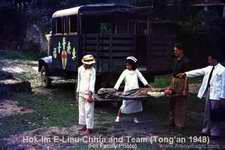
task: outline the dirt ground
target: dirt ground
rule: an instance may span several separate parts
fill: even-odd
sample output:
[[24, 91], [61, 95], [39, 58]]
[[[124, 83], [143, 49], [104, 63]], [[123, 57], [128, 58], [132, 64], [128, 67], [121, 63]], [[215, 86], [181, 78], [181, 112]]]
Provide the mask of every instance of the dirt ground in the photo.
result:
[[[102, 104], [96, 103], [95, 112], [95, 127], [94, 132], [90, 137], [84, 136], [79, 132], [77, 104], [74, 93], [74, 82], [54, 82], [52, 87], [48, 89], [41, 87], [37, 70], [37, 61], [12, 60], [8, 59], [0, 59], [0, 66], [1, 70], [12, 73], [15, 77], [27, 80], [31, 83], [32, 89], [32, 93], [11, 94], [10, 96], [0, 99], [0, 149], [19, 150], [33, 150], [48, 149], [52, 150], [89, 149], [157, 149], [220, 149], [225, 148], [225, 137], [217, 140], [210, 139], [199, 134], [201, 128], [203, 101], [196, 99], [196, 94], [189, 97], [186, 126], [183, 130], [168, 127], [168, 98], [152, 99], [143, 103], [144, 107], [144, 111], [137, 115], [141, 122], [137, 124], [132, 121], [133, 116], [125, 116], [119, 124], [114, 122], [117, 110], [116, 104], [106, 103]], [[194, 90], [198, 85], [192, 84]]]
[[32, 113], [32, 109], [22, 107], [16, 106], [18, 105], [16, 101], [14, 101], [7, 99], [1, 99], [0, 106], [0, 118], [2, 118], [13, 115], [17, 114]]

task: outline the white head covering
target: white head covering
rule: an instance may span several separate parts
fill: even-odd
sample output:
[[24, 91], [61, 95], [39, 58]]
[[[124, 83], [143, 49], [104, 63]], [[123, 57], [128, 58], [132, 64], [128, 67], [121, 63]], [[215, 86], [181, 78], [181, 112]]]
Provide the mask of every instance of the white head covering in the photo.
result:
[[135, 63], [137, 63], [137, 58], [136, 58], [133, 56], [129, 56], [125, 59], [128, 60], [130, 60], [134, 62]]
[[94, 56], [90, 54], [83, 56], [82, 61], [83, 64], [91, 65], [96, 63]]

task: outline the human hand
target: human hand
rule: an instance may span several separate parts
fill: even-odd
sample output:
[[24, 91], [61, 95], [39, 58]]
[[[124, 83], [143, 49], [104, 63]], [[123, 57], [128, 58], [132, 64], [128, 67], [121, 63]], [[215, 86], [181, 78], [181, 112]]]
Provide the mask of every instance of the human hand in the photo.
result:
[[86, 102], [92, 103], [94, 100], [92, 92], [90, 92], [86, 100], [88, 101]]
[[185, 78], [186, 76], [186, 74], [184, 73], [180, 73], [176, 75], [178, 78]]
[[164, 90], [165, 95], [170, 95], [174, 94], [175, 90], [174, 92], [174, 89], [170, 88], [168, 88]]
[[153, 88], [150, 84], [148, 84], [146, 85], [144, 86], [148, 88]]
[[188, 93], [185, 89], [182, 93], [183, 96], [187, 96], [188, 94]]
[[172, 95], [172, 91], [169, 89], [165, 89], [167, 90], [164, 90], [165, 95]]
[[112, 88], [116, 91], [118, 91], [118, 89], [114, 88]]

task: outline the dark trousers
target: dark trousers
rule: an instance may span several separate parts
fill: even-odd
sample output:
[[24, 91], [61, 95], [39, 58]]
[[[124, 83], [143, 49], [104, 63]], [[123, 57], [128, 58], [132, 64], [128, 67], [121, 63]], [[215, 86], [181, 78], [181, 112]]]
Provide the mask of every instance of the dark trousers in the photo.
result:
[[169, 103], [169, 116], [170, 124], [182, 128], [180, 127], [184, 127], [186, 111], [187, 96], [183, 96], [183, 92], [185, 89], [187, 93], [188, 91], [188, 85], [187, 80], [183, 79], [176, 78], [172, 78], [172, 82], [171, 87], [175, 89], [177, 96], [174, 96], [170, 98]]
[[178, 127], [184, 127], [185, 121], [186, 110], [187, 96], [175, 96], [171, 98], [170, 97], [169, 104], [169, 116], [170, 124], [173, 125], [177, 126]]
[[211, 110], [219, 108], [225, 108], [225, 101], [221, 100], [210, 100], [209, 97], [209, 92], [206, 92], [205, 97], [205, 106], [204, 111], [203, 126], [202, 133], [207, 133], [211, 135], [212, 136], [220, 136], [221, 134], [221, 122], [219, 121], [212, 121], [211, 118], [210, 114]]

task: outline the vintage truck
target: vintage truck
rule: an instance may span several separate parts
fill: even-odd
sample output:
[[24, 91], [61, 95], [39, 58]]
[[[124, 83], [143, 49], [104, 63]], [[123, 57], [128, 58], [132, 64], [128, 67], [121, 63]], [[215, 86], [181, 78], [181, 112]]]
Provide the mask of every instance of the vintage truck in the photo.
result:
[[49, 45], [48, 56], [40, 59], [39, 62], [39, 71], [41, 74], [43, 84], [47, 87], [51, 84], [53, 77], [63, 77], [67, 79], [76, 78], [78, 68], [81, 63], [82, 56], [86, 54], [93, 54], [96, 58], [97, 80], [102, 82], [105, 81], [111, 81], [112, 77], [118, 76], [124, 68], [124, 61], [127, 56], [132, 55], [138, 58], [139, 68], [145, 75], [148, 78], [153, 77], [155, 74], [168, 73], [171, 69], [173, 45], [176, 37], [173, 24], [168, 22], [160, 23], [151, 21], [146, 13], [142, 13], [142, 9], [131, 6], [115, 4], [90, 4], [57, 11], [52, 16], [52, 32], [48, 35], [49, 41]]

